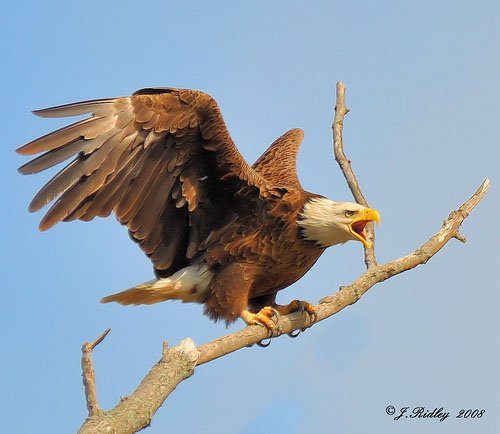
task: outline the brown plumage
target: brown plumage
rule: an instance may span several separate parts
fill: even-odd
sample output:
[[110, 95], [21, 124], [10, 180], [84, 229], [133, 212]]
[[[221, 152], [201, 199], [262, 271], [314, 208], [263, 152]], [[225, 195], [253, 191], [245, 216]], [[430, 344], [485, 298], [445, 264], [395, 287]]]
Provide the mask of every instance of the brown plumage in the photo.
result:
[[[276, 293], [297, 280], [312, 266], [327, 246], [353, 239], [363, 240], [363, 225], [350, 235], [325, 241], [307, 233], [315, 233], [315, 209], [322, 216], [327, 199], [303, 190], [296, 174], [296, 156], [304, 134], [298, 129], [290, 130], [274, 142], [253, 166], [249, 166], [232, 142], [216, 102], [201, 91], [167, 88], [141, 90], [129, 97], [88, 101], [35, 111], [41, 117], [64, 117], [91, 113], [90, 117], [30, 142], [17, 150], [22, 155], [42, 154], [18, 169], [23, 174], [37, 173], [73, 157], [72, 161], [53, 177], [36, 195], [29, 206], [29, 211], [37, 211], [51, 201], [56, 200], [39, 224], [43, 231], [59, 222], [78, 219], [87, 221], [114, 213], [153, 263], [157, 279], [103, 299], [124, 304], [149, 304], [170, 299], [204, 303], [206, 312], [213, 319], [223, 319], [229, 322], [241, 317], [248, 323], [261, 323], [269, 327], [268, 318], [255, 313], [268, 304], [274, 306]], [[365, 212], [357, 204], [353, 212]], [[361, 222], [377, 219], [367, 218]]]

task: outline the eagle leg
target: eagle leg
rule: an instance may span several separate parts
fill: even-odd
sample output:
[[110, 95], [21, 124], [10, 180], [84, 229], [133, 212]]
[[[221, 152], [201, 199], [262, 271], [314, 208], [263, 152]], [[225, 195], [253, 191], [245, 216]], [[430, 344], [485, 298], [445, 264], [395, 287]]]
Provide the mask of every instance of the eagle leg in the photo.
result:
[[241, 317], [247, 325], [262, 325], [267, 328], [270, 333], [276, 324], [277, 316], [276, 310], [270, 306], [266, 306], [256, 313], [253, 313], [247, 310], [245, 310], [241, 313]]

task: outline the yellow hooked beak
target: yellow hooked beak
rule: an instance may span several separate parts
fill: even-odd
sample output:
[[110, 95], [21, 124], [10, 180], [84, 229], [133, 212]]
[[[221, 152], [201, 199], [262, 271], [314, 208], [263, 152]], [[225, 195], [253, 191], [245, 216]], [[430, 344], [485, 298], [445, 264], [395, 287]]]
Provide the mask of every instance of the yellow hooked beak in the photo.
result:
[[366, 226], [368, 222], [375, 221], [378, 225], [380, 221], [379, 213], [374, 209], [369, 208], [365, 208], [364, 210], [356, 214], [353, 218], [353, 221], [349, 225], [350, 232], [360, 241], [361, 241], [366, 248], [371, 248], [371, 241], [367, 239], [366, 234]]

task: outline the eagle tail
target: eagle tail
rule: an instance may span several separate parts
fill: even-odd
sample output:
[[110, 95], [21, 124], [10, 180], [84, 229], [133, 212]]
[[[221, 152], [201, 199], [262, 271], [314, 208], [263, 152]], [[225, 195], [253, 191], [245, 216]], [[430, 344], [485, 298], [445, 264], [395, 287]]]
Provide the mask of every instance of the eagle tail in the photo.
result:
[[201, 303], [205, 301], [210, 282], [213, 276], [213, 272], [204, 264], [195, 264], [184, 268], [167, 278], [156, 279], [148, 281], [128, 289], [105, 297], [101, 299], [101, 303], [116, 302], [123, 305], [153, 304], [169, 300], [180, 300], [183, 302], [194, 302]]

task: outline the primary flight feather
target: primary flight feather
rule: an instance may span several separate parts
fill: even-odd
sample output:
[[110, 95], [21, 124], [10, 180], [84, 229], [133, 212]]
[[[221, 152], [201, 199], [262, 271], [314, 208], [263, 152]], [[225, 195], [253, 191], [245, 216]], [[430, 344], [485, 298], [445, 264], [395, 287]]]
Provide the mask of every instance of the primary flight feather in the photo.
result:
[[65, 117], [87, 114], [91, 116], [26, 144], [16, 151], [23, 155], [40, 155], [19, 168], [22, 174], [37, 173], [72, 158], [33, 198], [28, 210], [37, 211], [50, 202], [55, 201], [40, 223], [40, 230], [47, 230], [58, 222], [78, 219], [86, 221], [114, 214], [153, 263], [156, 279], [104, 298], [103, 302], [115, 301], [122, 304], [150, 304], [172, 299], [205, 304], [205, 313], [212, 319], [231, 322], [240, 317], [248, 324], [261, 324], [271, 329], [273, 311], [286, 314], [300, 307], [312, 312], [313, 308], [308, 303], [295, 301], [286, 306], [277, 306], [275, 299], [278, 291], [292, 284], [306, 273], [327, 247], [356, 239], [368, 247], [364, 226], [370, 221], [380, 221], [377, 211], [354, 203], [333, 201], [303, 189], [296, 175], [296, 157], [304, 133], [299, 129], [290, 130], [276, 140], [252, 166], [245, 161], [232, 141], [215, 100], [205, 93], [194, 90], [167, 88], [142, 89], [129, 97], [87, 101], [35, 111], [40, 117]]

